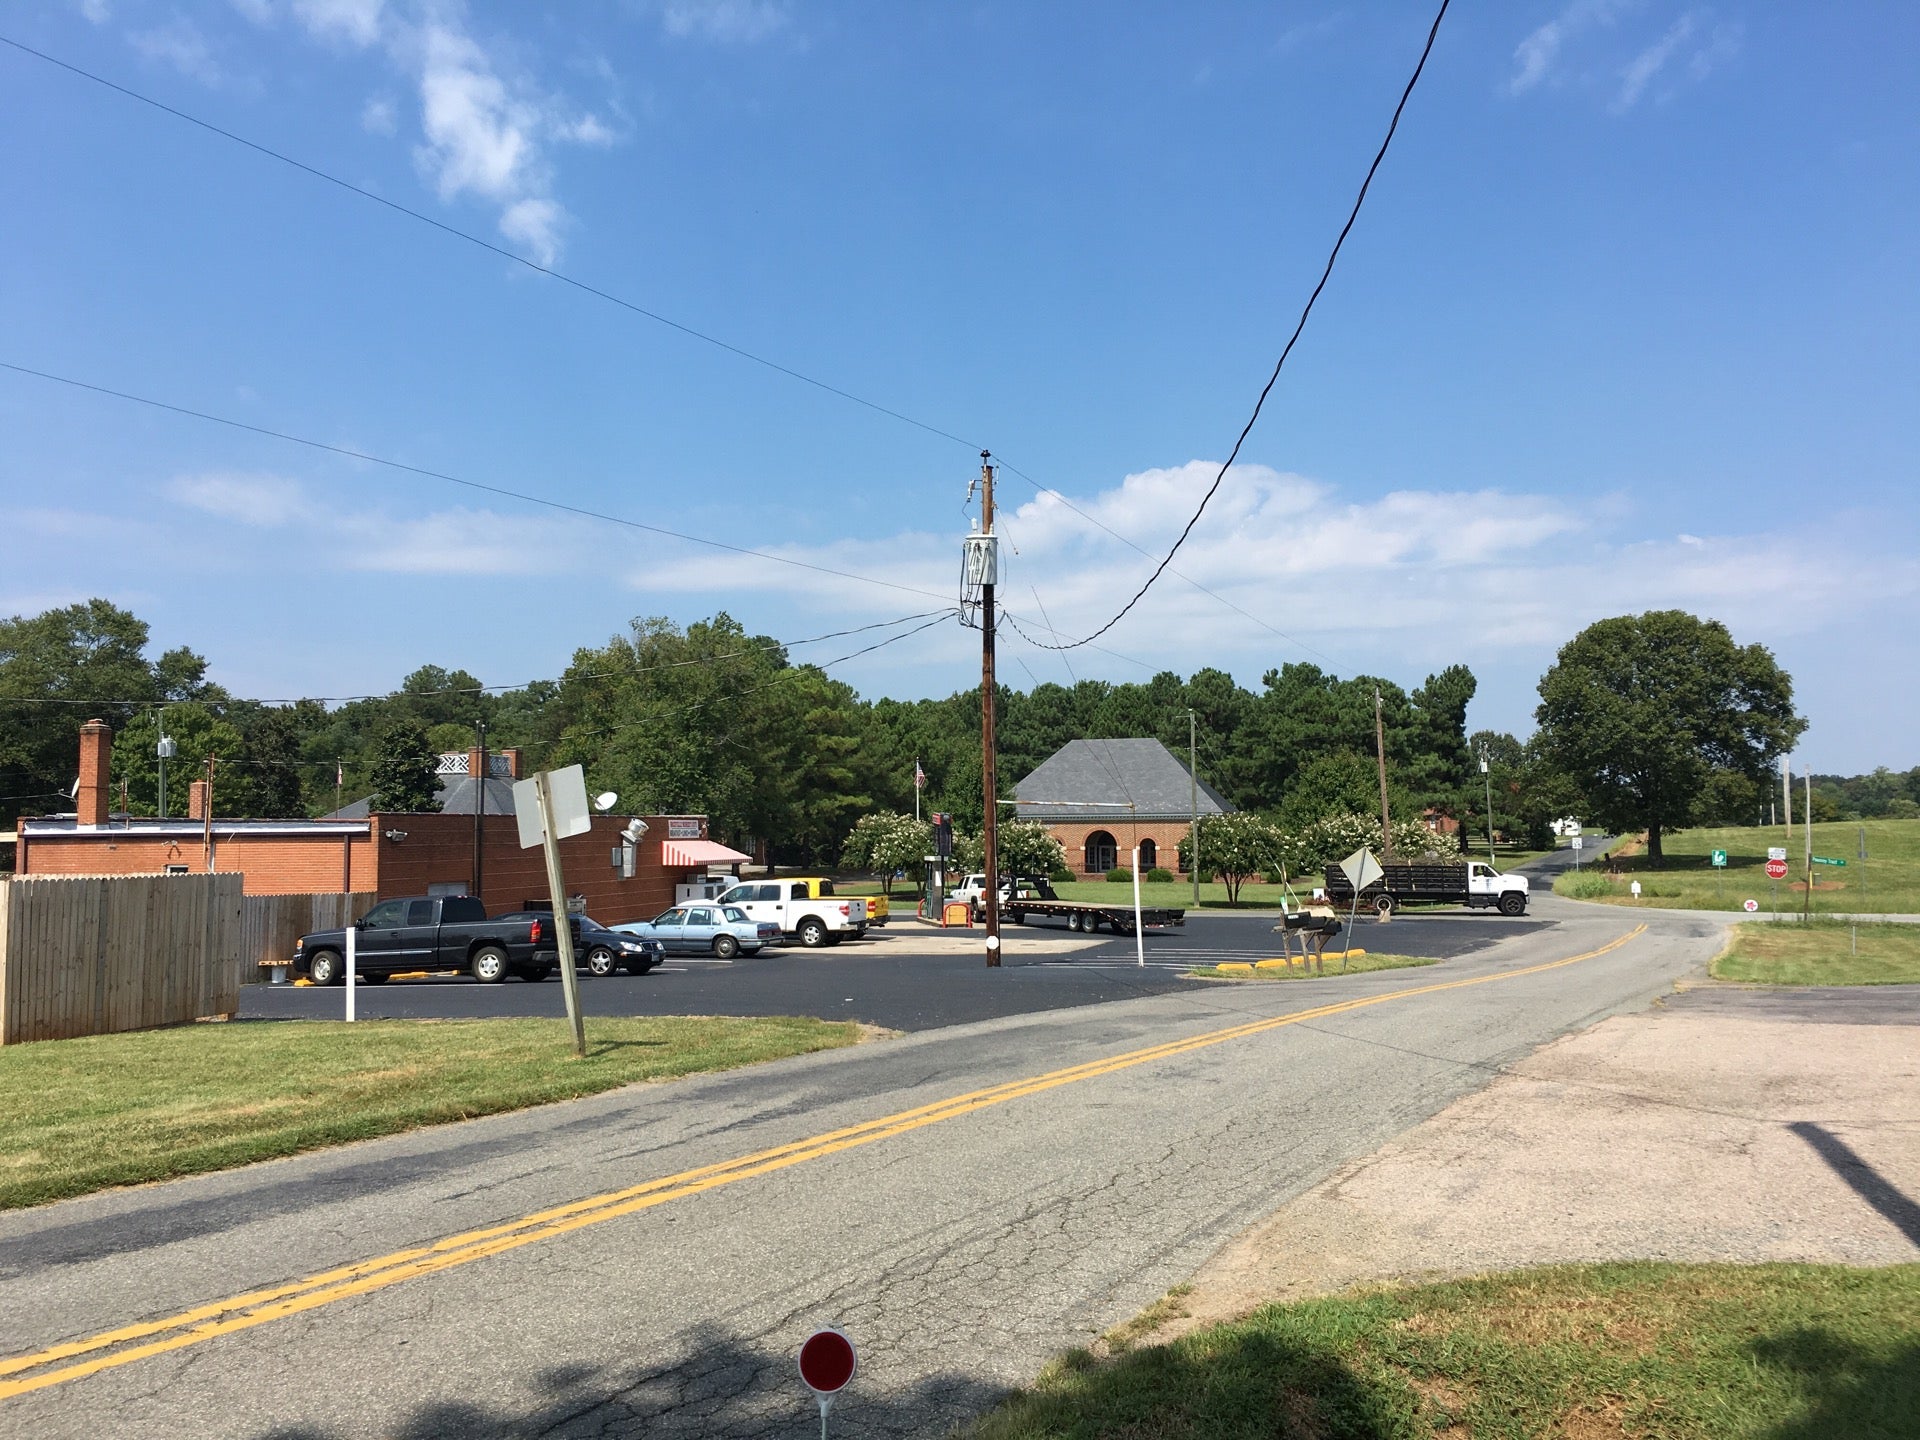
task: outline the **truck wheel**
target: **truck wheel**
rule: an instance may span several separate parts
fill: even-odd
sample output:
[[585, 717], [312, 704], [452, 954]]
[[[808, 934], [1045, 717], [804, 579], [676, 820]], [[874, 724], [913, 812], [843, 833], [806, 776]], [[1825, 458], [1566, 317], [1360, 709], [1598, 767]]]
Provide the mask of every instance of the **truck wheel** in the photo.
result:
[[732, 935], [723, 933], [716, 936], [712, 943], [713, 954], [720, 959], [731, 959], [738, 953], [740, 948], [738, 940]]
[[1078, 912], [1068, 912], [1067, 921], [1069, 930], [1077, 932], [1082, 929], [1082, 915]]
[[497, 984], [504, 980], [509, 971], [509, 958], [505, 950], [495, 945], [486, 945], [475, 951], [471, 959], [471, 971], [477, 982], [485, 984]]
[[1524, 914], [1526, 907], [1526, 897], [1518, 893], [1509, 892], [1501, 897], [1498, 908], [1502, 914], [1511, 917], [1516, 917]]
[[612, 975], [617, 967], [617, 959], [611, 948], [603, 945], [593, 947], [587, 954], [586, 965], [590, 974], [596, 977], [607, 977]]
[[315, 986], [327, 986], [344, 983], [344, 964], [341, 956], [335, 952], [322, 950], [313, 953], [309, 959], [309, 980]]
[[1373, 903], [1376, 912], [1380, 918], [1385, 919], [1390, 918], [1397, 907], [1397, 902], [1391, 894], [1382, 893], [1376, 897]]
[[1026, 911], [1015, 909], [1008, 912], [1014, 924], [1026, 925]]
[[808, 948], [819, 948], [827, 944], [828, 936], [824, 923], [816, 917], [809, 917], [802, 922], [797, 933], [802, 945]]

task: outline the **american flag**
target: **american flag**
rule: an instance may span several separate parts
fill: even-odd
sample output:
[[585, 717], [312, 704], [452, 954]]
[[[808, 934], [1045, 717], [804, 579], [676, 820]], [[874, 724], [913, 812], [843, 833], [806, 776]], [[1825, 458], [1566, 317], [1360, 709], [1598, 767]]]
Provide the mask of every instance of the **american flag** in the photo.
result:
[[914, 785], [917, 790], [924, 789], [926, 782], [926, 776], [917, 759], [916, 758], [915, 767]]

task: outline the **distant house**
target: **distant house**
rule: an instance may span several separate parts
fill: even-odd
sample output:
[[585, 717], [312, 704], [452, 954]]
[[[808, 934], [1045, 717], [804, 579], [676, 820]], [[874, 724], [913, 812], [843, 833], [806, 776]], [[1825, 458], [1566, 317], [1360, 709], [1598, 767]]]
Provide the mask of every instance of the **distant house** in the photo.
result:
[[[1065, 847], [1069, 867], [1093, 876], [1130, 862], [1132, 847], [1139, 845], [1141, 870], [1176, 867], [1179, 844], [1188, 831], [1196, 797], [1187, 767], [1156, 739], [1082, 739], [1069, 742], [1015, 786], [1015, 818], [1042, 822]], [[1197, 810], [1201, 816], [1227, 813], [1234, 807], [1203, 781], [1197, 785]]]

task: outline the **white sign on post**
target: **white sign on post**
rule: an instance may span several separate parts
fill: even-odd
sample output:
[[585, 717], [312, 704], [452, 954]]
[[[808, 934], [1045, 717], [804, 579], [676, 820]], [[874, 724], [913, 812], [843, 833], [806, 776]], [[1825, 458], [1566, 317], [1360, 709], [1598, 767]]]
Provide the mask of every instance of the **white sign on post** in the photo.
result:
[[1788, 859], [1786, 848], [1781, 846], [1769, 847], [1767, 858], [1770, 860], [1777, 860], [1784, 861]]
[[[554, 839], [558, 840], [589, 832], [591, 825], [591, 810], [587, 798], [583, 767], [578, 764], [548, 773], [549, 796], [553, 812]], [[522, 848], [536, 848], [542, 843], [537, 777], [513, 782], [513, 793], [519, 842]]]
[[1356, 893], [1383, 876], [1383, 871], [1378, 861], [1369, 850], [1363, 847], [1341, 861], [1339, 866]]
[[1582, 850], [1583, 846], [1583, 838], [1580, 834], [1576, 833], [1571, 836], [1571, 848], [1576, 851]]

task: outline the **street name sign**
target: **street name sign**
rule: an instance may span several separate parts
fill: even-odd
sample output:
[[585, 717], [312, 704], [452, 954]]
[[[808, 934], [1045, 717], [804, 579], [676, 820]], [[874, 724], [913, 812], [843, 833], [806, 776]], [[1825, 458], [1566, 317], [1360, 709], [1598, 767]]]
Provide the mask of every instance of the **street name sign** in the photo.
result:
[[1813, 864], [1818, 865], [1843, 867], [1847, 865], [1847, 860], [1843, 858], [1834, 858], [1815, 856], [1811, 858]]

